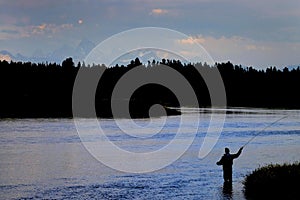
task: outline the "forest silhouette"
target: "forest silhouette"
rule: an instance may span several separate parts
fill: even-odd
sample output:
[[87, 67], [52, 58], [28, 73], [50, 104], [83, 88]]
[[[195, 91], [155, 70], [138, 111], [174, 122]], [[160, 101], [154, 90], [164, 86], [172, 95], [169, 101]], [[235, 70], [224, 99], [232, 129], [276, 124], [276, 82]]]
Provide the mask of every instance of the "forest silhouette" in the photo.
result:
[[[99, 69], [104, 71], [99, 83], [95, 97], [95, 104], [97, 117], [112, 118], [111, 105], [111, 97], [113, 89], [120, 78], [130, 70], [135, 67], [142, 65], [143, 69], [147, 73], [159, 73], [159, 68], [168, 66], [182, 74], [189, 82], [193, 88], [196, 94], [201, 107], [211, 107], [210, 99], [207, 87], [199, 72], [204, 74], [211, 73], [215, 70], [219, 70], [225, 85], [227, 100], [227, 106], [236, 107], [274, 108], [295, 109], [300, 109], [300, 96], [299, 92], [300, 80], [300, 67], [290, 70], [287, 68], [280, 70], [275, 67], [270, 67], [265, 70], [258, 70], [252, 67], [245, 67], [234, 65], [230, 62], [224, 63], [216, 63], [215, 66], [210, 66], [205, 63], [188, 64], [175, 60], [148, 61], [146, 64], [142, 64], [138, 58], [132, 61], [126, 66], [122, 65], [118, 65], [108, 68], [104, 65], [96, 65], [88, 66], [84, 63], [74, 63], [72, 58], [67, 58], [61, 64], [51, 63], [14, 62], [0, 61], [0, 88], [1, 92], [0, 105], [0, 118], [21, 118], [72, 117], [72, 95], [74, 82], [79, 69], [84, 70], [87, 74], [92, 73]], [[163, 86], [155, 84], [149, 84], [141, 87], [134, 92], [129, 102], [130, 113], [132, 118], [149, 117], [149, 108], [156, 103], [167, 107], [192, 106], [194, 105], [180, 105], [175, 95], [167, 88]], [[175, 110], [171, 110], [167, 109], [167, 115], [181, 114]], [[90, 117], [87, 113], [79, 117]]]

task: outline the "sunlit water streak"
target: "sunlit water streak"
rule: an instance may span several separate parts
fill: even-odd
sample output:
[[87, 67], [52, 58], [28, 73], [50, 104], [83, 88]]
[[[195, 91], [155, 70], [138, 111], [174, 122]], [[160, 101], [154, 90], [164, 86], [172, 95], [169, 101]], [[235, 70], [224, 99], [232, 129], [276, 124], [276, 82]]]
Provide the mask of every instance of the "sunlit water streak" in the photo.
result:
[[[300, 111], [243, 109], [231, 109], [227, 117], [222, 134], [218, 142], [208, 156], [201, 160], [197, 157], [209, 122], [209, 113], [201, 111], [201, 123], [195, 141], [186, 153], [181, 158], [171, 165], [159, 171], [143, 174], [136, 174], [122, 173], [108, 168], [92, 157], [82, 145], [72, 119], [4, 119], [0, 121], [0, 199], [90, 199], [94, 198], [103, 199], [232, 199], [244, 199], [242, 182], [246, 174], [258, 167], [271, 163], [280, 163], [300, 161]], [[153, 135], [151, 130], [155, 128], [155, 118], [151, 126], [144, 129], [143, 137], [134, 137], [126, 135], [117, 127], [113, 120], [99, 120], [110, 140], [124, 149], [135, 152], [146, 152], [159, 149], [173, 139], [178, 128], [179, 116], [169, 117], [161, 133]], [[214, 163], [222, 156], [225, 145], [235, 152], [259, 131], [284, 115], [288, 115], [288, 117], [270, 127], [255, 138], [250, 144], [246, 146], [240, 158], [235, 161], [234, 170], [234, 179], [232, 195], [223, 192], [222, 169]], [[82, 119], [86, 125], [86, 130], [92, 141], [102, 140], [95, 133], [98, 127], [90, 125], [89, 119]], [[190, 116], [190, 121], [184, 125], [187, 129], [186, 137], [190, 136], [188, 129], [196, 120], [193, 113], [199, 110], [190, 110], [184, 114]], [[135, 122], [142, 126], [147, 126], [148, 120], [141, 119]]]

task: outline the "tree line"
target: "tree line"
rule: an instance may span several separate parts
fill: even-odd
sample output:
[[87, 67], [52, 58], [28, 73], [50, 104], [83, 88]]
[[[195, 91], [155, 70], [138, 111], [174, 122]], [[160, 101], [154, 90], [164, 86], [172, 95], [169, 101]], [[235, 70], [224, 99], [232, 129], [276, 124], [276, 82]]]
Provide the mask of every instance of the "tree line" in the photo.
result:
[[[283, 108], [300, 109], [300, 96], [299, 92], [300, 80], [300, 67], [290, 70], [287, 68], [280, 70], [275, 67], [270, 67], [265, 70], [259, 70], [252, 67], [244, 67], [230, 63], [216, 63], [215, 66], [210, 66], [205, 63], [183, 63], [178, 60], [171, 60], [163, 59], [160, 61], [150, 61], [145, 64], [141, 63], [139, 59], [132, 60], [127, 66], [121, 65], [117, 65], [108, 68], [104, 65], [87, 65], [84, 63], [74, 63], [72, 58], [67, 58], [61, 64], [53, 63], [10, 62], [4, 61], [0, 61], [0, 89], [1, 93], [0, 104], [0, 118], [46, 117], [72, 117], [72, 95], [74, 82], [79, 69], [83, 70], [87, 73], [94, 73], [96, 69], [105, 71], [99, 83], [95, 97], [95, 106], [98, 117], [112, 117], [111, 106], [111, 98], [112, 92], [116, 84], [122, 76], [135, 67], [142, 65], [142, 74], [153, 73], [160, 73], [162, 67], [168, 66], [183, 75], [186, 80], [188, 80], [196, 94], [201, 107], [209, 107], [211, 104], [208, 90], [204, 80], [198, 72], [209, 73], [215, 70], [219, 70], [223, 80], [225, 87], [227, 99], [227, 106], [234, 107], [253, 107], [276, 108]], [[130, 113], [132, 117], [148, 117], [149, 108], [154, 104], [160, 104], [167, 107], [190, 106], [194, 105], [180, 105], [175, 95], [166, 87], [155, 84], [149, 84], [143, 86], [134, 92], [131, 97], [129, 103]], [[175, 110], [167, 110], [167, 115], [178, 114]]]

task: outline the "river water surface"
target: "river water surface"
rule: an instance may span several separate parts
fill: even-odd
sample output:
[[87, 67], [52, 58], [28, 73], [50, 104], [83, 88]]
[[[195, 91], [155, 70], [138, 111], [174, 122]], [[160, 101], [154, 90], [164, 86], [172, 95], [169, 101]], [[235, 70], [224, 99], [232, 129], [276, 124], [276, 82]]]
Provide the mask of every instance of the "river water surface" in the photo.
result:
[[[198, 159], [198, 154], [205, 135], [205, 129], [209, 121], [209, 113], [201, 111], [202, 120], [194, 142], [184, 155], [175, 162], [163, 169], [153, 172], [140, 174], [119, 172], [104, 165], [93, 157], [85, 148], [81, 142], [72, 119], [1, 119], [0, 124], [0, 199], [244, 199], [242, 183], [246, 175], [258, 167], [273, 163], [292, 163], [300, 160], [300, 110], [231, 109], [227, 115], [222, 133], [217, 143], [209, 154], [203, 159]], [[159, 149], [173, 139], [179, 124], [180, 116], [168, 117], [166, 124], [160, 133], [150, 138], [134, 138], [123, 133], [112, 120], [101, 118], [100, 122], [104, 125], [109, 138], [119, 146], [130, 151], [145, 152]], [[261, 133], [246, 146], [242, 154], [234, 163], [233, 184], [232, 191], [223, 191], [222, 169], [215, 164], [221, 157], [225, 147], [229, 147], [233, 153], [253, 137], [257, 132], [284, 116], [288, 116]], [[184, 114], [191, 118], [189, 123], [182, 125], [188, 127], [196, 120], [195, 110], [187, 109]], [[89, 126], [89, 119], [80, 119], [86, 123], [86, 130], [92, 134], [97, 127]], [[148, 123], [145, 119], [136, 120], [139, 124]], [[152, 132], [151, 127], [145, 128], [145, 132]], [[127, 119], [123, 119], [124, 125]]]

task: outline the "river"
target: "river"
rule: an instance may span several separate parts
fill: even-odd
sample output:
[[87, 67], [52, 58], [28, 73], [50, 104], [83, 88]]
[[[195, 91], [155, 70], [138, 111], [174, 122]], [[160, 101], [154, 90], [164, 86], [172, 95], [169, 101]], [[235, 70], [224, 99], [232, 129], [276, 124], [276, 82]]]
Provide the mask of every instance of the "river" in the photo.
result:
[[[131, 173], [121, 172], [106, 166], [92, 156], [83, 144], [77, 133], [73, 119], [0, 119], [0, 199], [244, 199], [242, 182], [245, 176], [258, 167], [273, 163], [292, 163], [300, 160], [300, 110], [239, 109], [227, 109], [226, 120], [221, 134], [216, 144], [207, 156], [200, 160], [198, 156], [208, 123], [210, 113], [200, 109], [202, 120], [199, 129], [193, 142], [184, 155], [171, 164], [162, 169], [147, 173]], [[173, 116], [168, 118], [166, 123], [160, 133], [154, 136], [138, 138], [124, 134], [112, 119], [99, 119], [110, 139], [123, 149], [135, 152], [145, 152], [159, 149], [165, 145], [174, 138], [179, 125], [180, 116]], [[244, 149], [240, 157], [234, 161], [233, 184], [232, 191], [223, 191], [222, 168], [215, 164], [220, 158], [224, 151], [224, 147], [229, 147], [233, 153], [246, 143], [261, 130], [283, 116], [288, 116], [269, 127], [250, 142]], [[188, 127], [198, 120], [195, 113], [199, 110], [185, 109], [183, 114], [189, 118], [189, 123], [180, 125]], [[86, 124], [86, 131], [92, 134], [98, 129], [91, 124], [89, 119], [78, 119]], [[155, 129], [155, 123], [147, 127], [148, 121], [144, 119], [136, 119], [136, 123], [145, 124], [145, 132], [148, 133]], [[126, 118], [121, 121], [126, 125]]]

